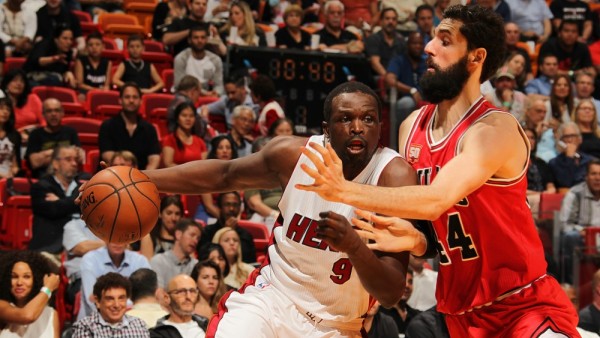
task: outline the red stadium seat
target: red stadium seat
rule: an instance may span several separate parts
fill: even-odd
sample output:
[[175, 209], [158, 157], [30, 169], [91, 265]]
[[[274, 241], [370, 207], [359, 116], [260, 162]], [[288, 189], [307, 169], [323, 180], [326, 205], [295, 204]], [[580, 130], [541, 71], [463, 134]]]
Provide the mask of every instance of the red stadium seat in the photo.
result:
[[257, 223], [245, 220], [238, 221], [238, 226], [248, 231], [252, 235], [255, 246], [257, 262], [261, 263], [266, 255], [270, 240], [270, 237], [266, 225], [261, 223]]
[[219, 97], [209, 96], [202, 96], [200, 97], [199, 97], [197, 102], [196, 103], [196, 107], [200, 107], [204, 105], [212, 103], [219, 100]]
[[107, 50], [120, 50], [118, 45], [117, 44], [115, 39], [109, 37], [105, 37], [104, 35], [103, 39], [104, 49]]
[[120, 100], [118, 91], [96, 90], [90, 90], [87, 94], [87, 107], [93, 117], [99, 114], [98, 107], [102, 105], [120, 105]]
[[78, 137], [80, 141], [81, 145], [81, 146], [85, 151], [87, 153], [94, 150], [98, 149], [98, 133], [78, 133]]
[[119, 50], [106, 49], [102, 51], [101, 56], [110, 60], [111, 61], [113, 66], [119, 65], [120, 63], [124, 61], [125, 57], [123, 51]]
[[110, 118], [117, 115], [121, 112], [123, 106], [119, 105], [99, 105], [96, 110], [98, 114], [91, 116], [94, 118], [102, 121], [108, 118]]
[[62, 105], [64, 110], [65, 116], [76, 117], [80, 117], [88, 115], [88, 111], [83, 104], [79, 103], [77, 103], [63, 102]]
[[85, 133], [98, 134], [100, 129], [101, 121], [96, 120], [87, 118], [71, 117], [65, 117], [62, 121], [63, 125], [71, 126], [76, 129], [78, 133]]
[[48, 98], [55, 98], [63, 103], [67, 102], [74, 103], [78, 103], [78, 100], [76, 91], [72, 89], [63, 87], [47, 86], [37, 86], [32, 89], [32, 93], [36, 94], [40, 98], [41, 102]]
[[98, 18], [98, 23], [106, 36], [113, 37], [118, 37], [126, 41], [131, 34], [139, 34], [143, 35], [145, 32], [144, 27], [140, 25], [137, 17], [132, 15], [117, 13], [101, 13]]
[[168, 135], [169, 131], [168, 132], [167, 117], [167, 108], [159, 107], [160, 108], [155, 108], [151, 111], [150, 115], [147, 116], [147, 120], [152, 123], [156, 124], [158, 127], [161, 135]]
[[88, 173], [93, 174], [95, 173], [100, 161], [100, 154], [99, 149], [93, 149], [86, 153], [86, 162], [84, 166], [84, 171]]
[[550, 219], [554, 219], [554, 212], [560, 210], [562, 201], [564, 197], [564, 195], [560, 193], [556, 193], [552, 194], [548, 193], [543, 193], [540, 195], [539, 212], [539, 220]]
[[21, 69], [25, 63], [27, 58], [23, 57], [7, 57], [5, 60], [3, 67], [3, 73], [5, 74], [11, 69]]
[[212, 127], [220, 133], [227, 133], [228, 129], [225, 117], [223, 115], [213, 114], [209, 114], [210, 127], [211, 126]]
[[145, 52], [153, 52], [164, 53], [165, 51], [164, 45], [161, 42], [153, 40], [148, 39], [144, 40], [144, 48]]
[[165, 91], [168, 93], [173, 93], [175, 92], [174, 83], [174, 70], [171, 68], [167, 69], [164, 69], [161, 74], [162, 79], [164, 84]]
[[144, 61], [149, 62], [153, 64], [157, 70], [158, 74], [162, 74], [162, 70], [173, 68], [173, 56], [165, 52], [154, 52], [144, 51], [141, 56]]
[[174, 98], [174, 95], [171, 94], [154, 93], [150, 94], [145, 94], [142, 98], [141, 108], [140, 110], [143, 116], [147, 117], [151, 115], [153, 109], [158, 108], [166, 108]]
[[19, 250], [23, 250], [27, 249], [28, 244], [31, 239], [32, 233], [32, 223], [31, 196], [13, 196], [9, 197], [4, 205], [4, 210], [2, 220], [2, 227], [0, 230], [0, 242], [8, 246], [12, 249]]
[[88, 12], [76, 10], [72, 10], [72, 13], [79, 19], [80, 23], [85, 22], [93, 22], [91, 15]]
[[38, 180], [19, 177], [14, 177], [16, 178], [8, 179], [4, 178], [0, 180], [0, 217], [1, 217], [6, 203], [9, 197], [15, 195], [28, 195], [30, 191], [31, 184]]

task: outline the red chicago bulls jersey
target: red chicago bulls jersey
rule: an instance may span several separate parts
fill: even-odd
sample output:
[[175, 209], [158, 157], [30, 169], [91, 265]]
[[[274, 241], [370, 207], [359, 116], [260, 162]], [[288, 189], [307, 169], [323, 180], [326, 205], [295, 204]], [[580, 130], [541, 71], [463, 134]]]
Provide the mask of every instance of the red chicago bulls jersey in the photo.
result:
[[[518, 176], [511, 179], [490, 179], [483, 185], [460, 201], [433, 222], [437, 238], [437, 247], [440, 257], [440, 266], [436, 294], [438, 310], [444, 313], [456, 314], [489, 303], [504, 293], [525, 285], [546, 273], [546, 266], [542, 245], [536, 230], [530, 210], [526, 202], [526, 165]], [[405, 149], [406, 157], [418, 174], [419, 184], [428, 184], [434, 180], [438, 171], [458, 154], [461, 140], [468, 128], [490, 114], [505, 114], [480, 97], [442, 140], [434, 141], [432, 135], [432, 124], [437, 111], [437, 105], [427, 105], [420, 110], [408, 137]]]

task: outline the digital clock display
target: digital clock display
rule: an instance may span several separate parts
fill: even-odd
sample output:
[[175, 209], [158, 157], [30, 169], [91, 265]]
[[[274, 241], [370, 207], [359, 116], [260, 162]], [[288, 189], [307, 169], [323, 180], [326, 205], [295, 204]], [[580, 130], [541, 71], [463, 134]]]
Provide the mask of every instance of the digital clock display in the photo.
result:
[[297, 127], [301, 130], [320, 132], [323, 119], [322, 113], [324, 100], [329, 92], [338, 85], [352, 79], [363, 82], [371, 86], [373, 85], [371, 69], [370, 65], [364, 56], [325, 53], [309, 51], [234, 46], [229, 48], [226, 64], [228, 74], [241, 68], [252, 68], [261, 74], [267, 75], [274, 81], [278, 96], [282, 99], [283, 106], [287, 116], [293, 120]]

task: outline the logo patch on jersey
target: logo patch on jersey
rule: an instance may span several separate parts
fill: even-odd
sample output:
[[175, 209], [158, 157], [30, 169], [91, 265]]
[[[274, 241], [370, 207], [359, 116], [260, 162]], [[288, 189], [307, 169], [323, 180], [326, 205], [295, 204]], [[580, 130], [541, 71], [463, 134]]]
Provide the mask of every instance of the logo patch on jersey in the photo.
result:
[[412, 164], [418, 162], [422, 145], [416, 144], [411, 144], [409, 149], [408, 158], [408, 162]]

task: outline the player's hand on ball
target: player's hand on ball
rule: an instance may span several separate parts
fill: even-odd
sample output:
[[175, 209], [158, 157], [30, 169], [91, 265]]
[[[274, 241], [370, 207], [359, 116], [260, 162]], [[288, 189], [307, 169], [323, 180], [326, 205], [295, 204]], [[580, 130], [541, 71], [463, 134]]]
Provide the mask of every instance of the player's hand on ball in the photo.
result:
[[347, 182], [344, 177], [342, 162], [333, 149], [330, 144], [326, 144], [327, 149], [313, 141], [308, 144], [321, 155], [322, 159], [312, 151], [306, 147], [301, 148], [303, 153], [314, 163], [316, 170], [302, 163], [301, 168], [310, 176], [315, 180], [312, 185], [297, 184], [295, 187], [301, 190], [316, 192], [320, 197], [326, 200], [336, 202], [341, 202], [341, 197], [345, 191], [344, 186]]
[[370, 249], [375, 250], [389, 252], [394, 252], [413, 251], [424, 237], [410, 222], [397, 217], [392, 217], [378, 216], [373, 213], [361, 210], [356, 210], [357, 218], [352, 218], [352, 224], [359, 228], [356, 232], [361, 238], [371, 240], [375, 242], [367, 244]]
[[[82, 194], [85, 189], [87, 182], [83, 182], [85, 183], [81, 184], [78, 190], [79, 193], [78, 196], [74, 201], [76, 205], [80, 205], [81, 201]], [[108, 166], [106, 162], [104, 161], [100, 161], [99, 163], [101, 170], [106, 169]]]

